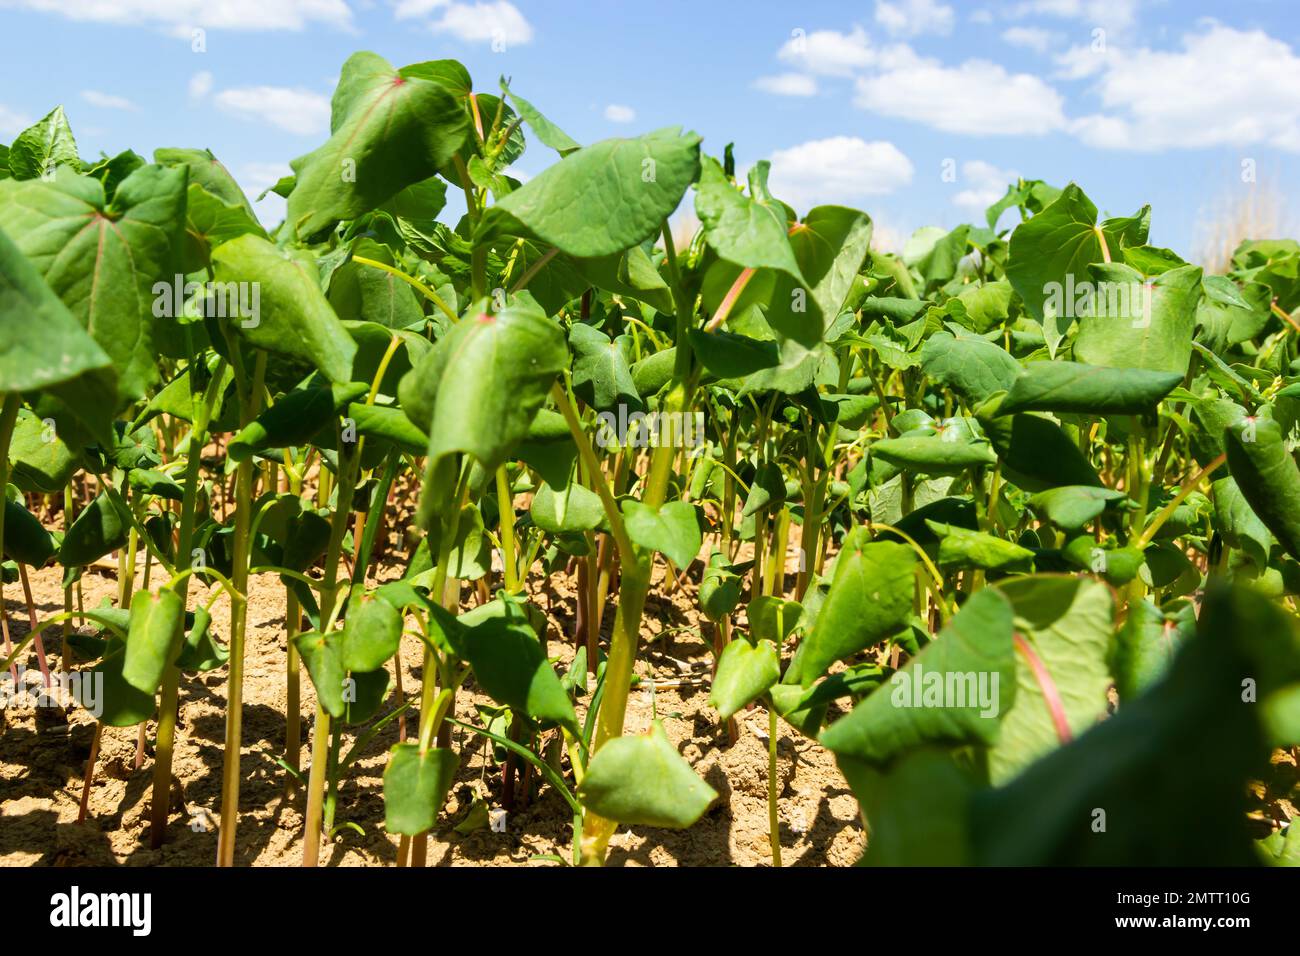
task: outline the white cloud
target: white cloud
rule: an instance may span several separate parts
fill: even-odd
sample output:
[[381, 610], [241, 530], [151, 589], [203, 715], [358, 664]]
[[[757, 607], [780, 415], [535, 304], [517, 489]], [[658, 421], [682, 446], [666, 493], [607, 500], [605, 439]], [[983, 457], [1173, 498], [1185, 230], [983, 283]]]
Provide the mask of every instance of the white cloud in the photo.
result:
[[329, 131], [330, 102], [328, 97], [306, 89], [268, 86], [222, 89], [214, 98], [218, 109], [241, 118], [259, 121], [296, 134], [311, 135]]
[[0, 136], [7, 140], [11, 139], [23, 130], [32, 125], [33, 121], [27, 116], [0, 103]]
[[1080, 20], [1087, 25], [1115, 31], [1125, 31], [1135, 25], [1137, 17], [1138, 0], [1026, 0], [1011, 8], [1008, 15], [1014, 19], [1020, 19], [1030, 16], [1054, 16], [1059, 18]]
[[875, 20], [893, 36], [915, 36], [927, 33], [947, 35], [952, 31], [955, 15], [952, 7], [929, 0], [877, 0], [875, 8]]
[[883, 115], [914, 120], [946, 132], [979, 135], [1037, 135], [1066, 127], [1061, 95], [1043, 80], [1030, 74], [1009, 74], [999, 65], [983, 60], [969, 60], [955, 67], [944, 66], [936, 60], [912, 57], [901, 56], [881, 73], [857, 79], [855, 105]]
[[414, 16], [434, 10], [442, 10], [441, 15], [430, 24], [434, 32], [451, 34], [466, 43], [489, 43], [506, 46], [529, 44], [533, 37], [533, 29], [521, 12], [507, 0], [491, 0], [487, 2], [440, 2], [431, 4], [426, 0], [407, 0], [398, 9], [398, 16]]
[[1047, 29], [1036, 27], [1010, 27], [1002, 33], [1003, 40], [1011, 45], [1030, 49], [1040, 54], [1046, 53], [1053, 44], [1060, 42], [1060, 35]]
[[775, 75], [763, 76], [756, 79], [753, 84], [756, 89], [776, 95], [800, 97], [809, 97], [817, 94], [817, 83], [814, 77], [806, 74], [790, 72]]
[[103, 109], [109, 109], [130, 111], [139, 109], [133, 102], [126, 98], [96, 90], [83, 90], [80, 95], [83, 100], [93, 106]]
[[1212, 23], [1202, 33], [1184, 35], [1181, 50], [1128, 49], [1103, 57], [1095, 87], [1104, 111], [1075, 120], [1071, 129], [1088, 144], [1104, 148], [1147, 150], [1263, 145], [1300, 152], [1300, 56], [1286, 43], [1258, 30], [1242, 31]]
[[609, 121], [617, 123], [630, 123], [634, 121], [636, 117], [636, 112], [632, 107], [621, 104], [610, 104], [605, 107], [603, 113], [604, 117]]
[[969, 16], [970, 22], [983, 25], [991, 24], [993, 21], [993, 14], [987, 9], [981, 8], [972, 12]]
[[804, 71], [821, 75], [847, 76], [875, 62], [875, 55], [866, 32], [859, 26], [855, 26], [849, 34], [831, 30], [820, 30], [805, 34], [803, 30], [797, 30], [778, 52], [779, 59]]
[[211, 91], [213, 84], [213, 74], [208, 71], [199, 71], [192, 76], [188, 85], [188, 93], [191, 100], [196, 101], [204, 99]]
[[260, 220], [264, 225], [273, 226], [284, 218], [287, 203], [285, 199], [274, 193], [269, 193], [259, 202], [257, 196], [272, 186], [281, 178], [291, 174], [291, 169], [286, 163], [245, 163], [234, 171], [237, 181], [252, 202]]
[[962, 188], [953, 196], [953, 203], [969, 215], [981, 220], [986, 209], [1004, 195], [1008, 185], [1017, 181], [1019, 174], [1013, 170], [1005, 170], [982, 160], [962, 162], [958, 183]]
[[867, 142], [858, 137], [838, 136], [809, 142], [773, 152], [771, 159], [770, 187], [775, 195], [803, 209], [824, 202], [852, 202], [870, 196], [885, 194], [911, 182], [914, 172], [913, 163], [893, 144], [886, 141]]
[[187, 33], [192, 27], [253, 31], [280, 30], [301, 30], [312, 23], [321, 23], [341, 29], [352, 29], [352, 12], [345, 0], [111, 0], [6, 0], [5, 5], [58, 14], [72, 20], [131, 25], [154, 24], [178, 33]]

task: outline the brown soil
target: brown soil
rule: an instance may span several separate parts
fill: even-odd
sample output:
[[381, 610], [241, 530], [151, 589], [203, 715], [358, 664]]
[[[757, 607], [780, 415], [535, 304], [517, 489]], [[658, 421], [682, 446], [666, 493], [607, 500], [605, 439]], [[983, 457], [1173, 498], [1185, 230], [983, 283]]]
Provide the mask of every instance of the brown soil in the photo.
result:
[[[182, 680], [168, 842], [158, 851], [148, 844], [154, 724], [151, 720], [142, 767], [134, 769], [137, 729], [105, 728], [85, 823], [76, 822], [95, 722], [84, 710], [0, 708], [0, 865], [212, 865], [216, 856], [225, 714], [225, 668]], [[613, 836], [608, 859], [611, 865], [769, 865], [766, 714], [761, 708], [738, 715], [739, 738], [733, 745], [708, 702], [712, 625], [698, 619], [693, 584], [668, 597], [652, 595], [646, 607], [637, 673], [660, 689], [635, 689], [629, 701], [626, 732], [642, 733], [657, 715], [681, 753], [721, 796], [698, 823], [684, 832], [632, 827]], [[283, 589], [275, 577], [262, 576], [250, 588], [243, 727], [241, 813], [236, 852], [237, 865], [299, 865], [305, 801], [301, 789], [285, 797], [286, 772], [276, 761], [283, 755], [286, 705]], [[572, 857], [572, 815], [562, 798], [546, 785], [508, 815], [504, 834], [486, 827], [456, 832], [480, 792], [494, 808], [501, 802], [502, 774], [483, 738], [454, 727], [453, 746], [462, 754], [461, 770], [429, 845], [428, 865], [556, 865], [537, 856]], [[827, 752], [781, 723], [778, 740], [782, 856], [784, 865], [850, 865], [861, 855], [863, 835], [856, 802]], [[388, 750], [399, 738], [395, 721], [373, 740], [341, 786], [336, 823], [356, 824], [341, 830], [320, 856], [324, 865], [390, 865], [396, 862], [398, 839], [383, 829], [382, 775]], [[569, 582], [558, 574], [533, 592], [533, 599], [549, 613], [548, 652], [566, 664], [571, 660], [575, 605]], [[60, 570], [52, 567], [31, 576], [38, 618], [62, 611]], [[418, 693], [422, 651], [408, 636], [400, 653], [406, 694]], [[114, 579], [90, 572], [82, 582], [86, 608], [115, 595]], [[314, 696], [305, 670], [302, 677], [303, 765], [308, 764]], [[25, 634], [26, 611], [19, 587], [4, 591], [13, 635]], [[457, 699], [456, 717], [480, 724], [475, 705], [491, 703], [470, 684]], [[223, 640], [228, 632], [228, 608], [223, 596], [213, 613]], [[391, 683], [385, 713], [396, 701]]]

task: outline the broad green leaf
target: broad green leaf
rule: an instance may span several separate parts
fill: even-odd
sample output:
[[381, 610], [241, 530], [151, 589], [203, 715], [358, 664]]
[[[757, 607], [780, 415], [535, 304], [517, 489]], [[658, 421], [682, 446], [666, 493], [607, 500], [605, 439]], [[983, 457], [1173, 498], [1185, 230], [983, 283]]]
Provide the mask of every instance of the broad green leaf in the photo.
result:
[[[331, 382], [341, 385], [350, 381], [356, 346], [321, 291], [313, 260], [282, 249], [255, 235], [246, 234], [224, 244], [212, 252], [216, 283], [224, 290], [230, 326], [256, 347], [309, 362]], [[239, 309], [229, 308], [233, 298], [239, 299]]]
[[506, 96], [532, 132], [542, 144], [555, 150], [563, 157], [582, 148], [579, 144], [548, 119], [529, 102], [510, 90], [504, 78], [501, 85]]
[[60, 545], [59, 561], [65, 568], [86, 566], [115, 550], [126, 545], [128, 538], [128, 527], [106, 493], [102, 492], [84, 509], [78, 513]]
[[1164, 676], [1182, 644], [1196, 631], [1195, 608], [1189, 603], [1179, 602], [1167, 609], [1159, 608], [1148, 600], [1130, 603], [1125, 623], [1118, 633], [1108, 659], [1121, 705], [1135, 699]]
[[922, 475], [957, 475], [969, 468], [994, 465], [998, 459], [989, 443], [966, 440], [961, 435], [950, 441], [947, 436], [935, 435], [906, 435], [878, 440], [870, 446], [871, 454], [900, 468]]
[[348, 704], [345, 698], [347, 671], [342, 662], [342, 634], [338, 630], [323, 634], [318, 631], [309, 631], [297, 635], [293, 639], [314, 686], [321, 706], [331, 717], [343, 718]]
[[1215, 481], [1211, 486], [1214, 505], [1215, 525], [1229, 547], [1241, 549], [1261, 568], [1267, 566], [1272, 537], [1268, 528], [1251, 507], [1234, 478], [1226, 477]]
[[573, 257], [590, 258], [618, 254], [655, 236], [678, 205], [688, 186], [696, 179], [699, 168], [699, 137], [692, 133], [681, 136], [679, 128], [667, 128], [635, 138], [605, 140], [578, 150], [532, 179], [493, 206], [483, 215], [474, 240], [480, 244], [503, 234], [533, 237]]
[[158, 354], [154, 345], [154, 326], [166, 311], [155, 286], [172, 281], [180, 248], [186, 196], [186, 170], [146, 165], [130, 175], [119, 186], [111, 203], [106, 202], [101, 182], [62, 170], [53, 182], [0, 180], [0, 228], [4, 229], [111, 361], [117, 374], [118, 406], [142, 398], [158, 381]]
[[743, 583], [742, 577], [726, 564], [726, 556], [720, 552], [716, 552], [711, 555], [702, 577], [699, 592], [700, 605], [707, 617], [715, 623], [726, 615], [732, 613], [739, 605]]
[[[1243, 679], [1252, 678], [1265, 693], [1267, 673], [1294, 673], [1296, 650], [1294, 629], [1278, 610], [1250, 595], [1212, 593], [1203, 606], [1197, 635], [1186, 643], [1164, 680], [1071, 743], [1035, 763], [1007, 786], [976, 796], [972, 816], [977, 863], [985, 865], [1100, 865], [1123, 866], [1248, 865], [1256, 860], [1246, 815], [1247, 781], [1266, 771], [1268, 754], [1258, 705], [1242, 704]], [[1105, 812], [1105, 831], [1098, 831], [1099, 809]]]
[[907, 546], [891, 542], [871, 542], [863, 529], [850, 534], [836, 560], [829, 592], [810, 633], [804, 638], [800, 648], [802, 686], [807, 687], [833, 664], [886, 638], [905, 625], [913, 610], [916, 560], [914, 552]]
[[923, 372], [937, 385], [951, 389], [969, 405], [974, 406], [984, 401], [996, 392], [1010, 389], [1021, 370], [1020, 364], [1006, 351], [993, 343], [977, 338], [954, 338], [951, 333], [943, 332], [927, 338], [921, 352]]
[[617, 412], [619, 405], [626, 406], [629, 411], [635, 411], [642, 408], [626, 355], [619, 342], [611, 341], [608, 336], [591, 326], [575, 323], [569, 331], [569, 342], [573, 350], [573, 389], [576, 394], [596, 410]]
[[8, 167], [13, 178], [17, 180], [29, 180], [53, 175], [58, 167], [68, 165], [75, 171], [79, 170], [80, 162], [75, 141], [62, 106], [58, 106], [37, 123], [19, 133], [8, 151]]
[[0, 542], [0, 553], [24, 565], [35, 568], [43, 567], [56, 554], [57, 548], [53, 537], [40, 522], [22, 503], [6, 498], [3, 503], [4, 513], [3, 538]]
[[585, 808], [602, 817], [624, 824], [676, 829], [690, 827], [719, 795], [695, 773], [674, 747], [660, 721], [655, 721], [648, 735], [618, 737], [608, 741], [592, 758], [578, 790], [578, 797]]
[[381, 205], [407, 186], [428, 179], [455, 155], [468, 136], [470, 118], [460, 99], [428, 69], [395, 70], [388, 61], [371, 52], [357, 52], [345, 62], [331, 104], [331, 138], [321, 147], [290, 162], [297, 180], [288, 198], [287, 219], [299, 236], [309, 236], [338, 220], [352, 219]]
[[176, 643], [181, 635], [185, 611], [183, 599], [178, 592], [164, 588], [153, 594], [143, 589], [133, 595], [130, 607], [130, 623], [122, 669], [122, 679], [137, 690], [152, 696], [160, 686], [165, 669], [173, 655]]
[[340, 410], [368, 391], [368, 386], [358, 381], [345, 384], [297, 389], [282, 396], [269, 408], [232, 437], [228, 445], [228, 455], [236, 461], [243, 461], [255, 453], [267, 450], [305, 445], [321, 431], [336, 421]]
[[403, 628], [402, 614], [389, 603], [374, 596], [361, 593], [353, 596], [348, 605], [340, 652], [342, 664], [346, 670], [354, 672], [368, 672], [378, 670], [397, 652]]
[[927, 520], [930, 530], [939, 538], [938, 563], [942, 568], [981, 568], [987, 570], [1029, 570], [1035, 553], [1014, 543], [987, 533]]
[[1182, 376], [1186, 373], [1191, 354], [1197, 303], [1201, 294], [1201, 268], [1193, 266], [1182, 267], [1145, 281], [1140, 274], [1125, 264], [1092, 266], [1090, 272], [1098, 288], [1098, 301], [1104, 293], [1109, 300], [1114, 289], [1116, 303], [1094, 308], [1094, 313], [1081, 318], [1074, 348], [1075, 357], [1082, 362], [1101, 366], [1162, 371]]
[[1030, 362], [1013, 383], [998, 411], [1003, 414], [1028, 411], [1072, 412], [1093, 415], [1123, 414], [1138, 415], [1149, 413], [1183, 378], [1183, 373], [1154, 371], [1141, 368], [1111, 368], [1064, 361]]
[[1092, 465], [1062, 428], [1050, 419], [1030, 413], [1010, 415], [986, 415], [977, 410], [977, 414], [987, 436], [1002, 463], [1004, 476], [1026, 491], [1035, 492], [1059, 486], [1074, 485], [1101, 486], [1101, 481]]
[[573, 533], [597, 529], [605, 520], [605, 512], [599, 495], [576, 482], [570, 482], [566, 487], [557, 490], [544, 482], [534, 495], [530, 510], [533, 521], [542, 530], [551, 533]]
[[1084, 485], [1086, 486], [1063, 486], [1046, 490], [1031, 496], [1030, 503], [1034, 510], [1058, 527], [1070, 531], [1079, 530], [1114, 504], [1127, 498], [1126, 494], [1117, 490]]
[[1244, 419], [1226, 429], [1224, 437], [1228, 465], [1241, 493], [1254, 512], [1291, 556], [1300, 560], [1300, 473], [1277, 422], [1269, 418], [1258, 416]]
[[[1089, 281], [1088, 265], [1104, 261], [1103, 244], [1112, 257], [1117, 256], [1124, 245], [1145, 242], [1145, 235], [1137, 242], [1126, 242], [1123, 227], [1132, 220], [1114, 220], [1096, 225], [1097, 209], [1077, 185], [1070, 183], [1052, 203], [1016, 228], [1010, 238], [1010, 255], [1006, 269], [1007, 276], [1033, 318], [1041, 322], [1047, 315], [1050, 298], [1064, 296], [1072, 310], [1078, 298], [1072, 294], [1076, 285]], [[1118, 364], [1092, 358], [1087, 360], [1101, 365]], [[1060, 317], [1064, 312], [1058, 308], [1054, 313]]]
[[634, 543], [650, 551], [661, 551], [678, 569], [685, 569], [693, 562], [702, 545], [702, 535], [695, 505], [685, 501], [671, 501], [657, 508], [632, 500], [625, 500], [621, 506], [628, 535]]
[[1015, 703], [1002, 720], [1001, 734], [989, 755], [990, 777], [995, 786], [1009, 780], [1038, 758], [1085, 731], [1107, 714], [1107, 689], [1112, 681], [1106, 658], [1114, 633], [1114, 607], [1109, 587], [1086, 577], [1035, 576], [1007, 580], [998, 589], [1011, 601], [1016, 619]]
[[533, 627], [518, 608], [511, 606], [506, 616], [482, 616], [481, 620], [461, 618], [461, 623], [468, 625], [450, 636], [458, 656], [472, 664], [476, 681], [483, 691], [497, 701], [536, 719], [554, 721], [577, 735], [580, 731], [572, 703], [548, 659]]
[[762, 696], [779, 678], [779, 654], [775, 645], [768, 640], [759, 640], [752, 644], [745, 639], [736, 639], [727, 644], [719, 658], [717, 670], [712, 682], [709, 704], [718, 710], [722, 720], [726, 720], [751, 702]]
[[403, 408], [414, 423], [429, 434], [429, 460], [420, 508], [420, 522], [426, 527], [454, 495], [455, 476], [442, 466], [444, 459], [457, 452], [470, 453], [488, 473], [506, 461], [515, 446], [527, 436], [530, 424], [545, 401], [556, 378], [568, 365], [569, 355], [561, 328], [526, 297], [520, 296], [498, 314], [481, 312], [457, 323], [401, 382], [398, 390]]
[[785, 600], [773, 595], [760, 595], [752, 600], [748, 606], [746, 614], [751, 638], [758, 640], [766, 640], [779, 647], [800, 622], [804, 609], [798, 602]]
[[881, 687], [823, 732], [820, 741], [840, 758], [845, 756], [882, 765], [915, 747], [931, 743], [992, 745], [998, 738], [1000, 720], [1014, 702], [1016, 693], [1013, 642], [1013, 610], [1009, 601], [994, 588], [986, 588], [974, 593], [938, 636]]
[[443, 748], [431, 748], [422, 754], [417, 743], [397, 743], [392, 749], [383, 775], [386, 832], [409, 836], [415, 836], [432, 830], [436, 824], [438, 815], [454, 780], [460, 759], [454, 750]]

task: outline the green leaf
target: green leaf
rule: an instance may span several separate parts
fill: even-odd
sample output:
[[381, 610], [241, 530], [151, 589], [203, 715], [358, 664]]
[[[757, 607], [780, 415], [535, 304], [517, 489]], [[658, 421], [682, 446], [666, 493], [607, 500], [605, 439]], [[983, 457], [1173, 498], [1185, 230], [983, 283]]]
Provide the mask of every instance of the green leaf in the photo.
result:
[[[216, 283], [223, 284], [230, 326], [257, 348], [303, 360], [319, 370], [329, 381], [340, 385], [350, 381], [356, 346], [321, 291], [314, 261], [308, 256], [277, 248], [265, 239], [249, 234], [225, 243], [212, 252]], [[234, 297], [238, 297], [240, 309], [229, 308]]]
[[1085, 731], [1105, 715], [1111, 678], [1106, 658], [1114, 632], [1114, 607], [1109, 587], [1087, 577], [1032, 576], [1007, 580], [998, 588], [1012, 603], [1016, 622], [1015, 703], [1002, 719], [1001, 733], [989, 756], [990, 778], [995, 785], [1010, 779], [1043, 755]]
[[533, 521], [542, 530], [551, 533], [572, 533], [593, 530], [601, 526], [605, 519], [605, 512], [599, 495], [576, 482], [572, 482], [557, 492], [551, 485], [543, 483], [534, 496], [530, 510]]
[[580, 149], [580, 145], [549, 120], [528, 101], [509, 90], [507, 82], [502, 78], [501, 86], [505, 94], [520, 116], [541, 143], [555, 150], [563, 157]]
[[681, 135], [679, 128], [666, 128], [636, 138], [604, 140], [570, 154], [489, 208], [481, 220], [474, 241], [479, 245], [503, 234], [534, 238], [578, 258], [593, 258], [619, 253], [656, 235], [699, 172], [699, 137], [694, 134]]
[[530, 424], [545, 401], [555, 378], [568, 366], [569, 357], [562, 330], [526, 297], [521, 296], [496, 315], [481, 313], [457, 323], [401, 382], [398, 391], [402, 406], [413, 423], [429, 433], [429, 461], [420, 508], [420, 522], [425, 527], [454, 494], [451, 488], [458, 477], [439, 466], [444, 458], [458, 452], [468, 452], [489, 473], [506, 461], [514, 447], [527, 436]]
[[981, 403], [996, 392], [1009, 390], [1021, 371], [1021, 366], [1008, 352], [993, 343], [974, 337], [954, 338], [951, 333], [941, 332], [926, 339], [921, 352], [923, 371], [936, 385], [951, 389], [971, 406]]
[[288, 198], [287, 219], [300, 236], [310, 236], [337, 220], [352, 219], [379, 206], [407, 186], [430, 178], [459, 151], [467, 136], [470, 120], [461, 100], [424, 65], [396, 71], [389, 62], [373, 52], [357, 52], [344, 63], [331, 105], [331, 138], [321, 147], [290, 162], [297, 180]]
[[166, 588], [154, 593], [142, 590], [133, 595], [130, 607], [130, 622], [122, 671], [122, 679], [132, 687], [152, 697], [161, 683], [163, 675], [181, 635], [185, 611], [183, 599], [179, 593]]
[[381, 668], [398, 650], [403, 628], [402, 615], [391, 604], [372, 595], [354, 594], [348, 605], [342, 636], [340, 652], [343, 667], [350, 672], [370, 672]]
[[709, 704], [719, 711], [721, 719], [725, 721], [748, 704], [762, 696], [779, 678], [779, 652], [771, 641], [759, 640], [754, 643], [738, 638], [727, 644], [719, 658], [717, 670], [712, 683]]
[[1284, 439], [1280, 426], [1271, 418], [1259, 416], [1246, 418], [1226, 428], [1224, 439], [1228, 465], [1240, 491], [1254, 512], [1291, 556], [1300, 560], [1300, 473]]
[[1035, 492], [1058, 486], [1071, 485], [1101, 486], [1101, 481], [1094, 468], [1075, 442], [1052, 420], [1030, 413], [1002, 416], [985, 414], [977, 409], [977, 415], [1002, 464], [1005, 478], [1027, 491]]
[[80, 162], [75, 141], [62, 106], [58, 106], [37, 123], [19, 133], [9, 149], [8, 166], [12, 177], [17, 180], [29, 180], [51, 175], [61, 166], [68, 165], [75, 171], [79, 169]]
[[695, 773], [674, 747], [660, 721], [655, 721], [648, 735], [618, 737], [610, 740], [593, 756], [578, 790], [579, 801], [590, 811], [602, 817], [624, 824], [676, 829], [690, 827], [719, 795]]
[[172, 281], [183, 228], [187, 171], [147, 165], [126, 177], [109, 204], [100, 181], [62, 171], [53, 182], [0, 180], [0, 224], [78, 321], [109, 357], [117, 373], [118, 407], [141, 398], [159, 381], [154, 329], [161, 307], [155, 284]]
[[[79, 457], [59, 435], [56, 420], [51, 419], [49, 424], [26, 408], [20, 408], [9, 450], [12, 463], [11, 479], [23, 492], [60, 493], [79, 465]], [[106, 395], [112, 395], [111, 384], [105, 391]]]
[[106, 493], [102, 492], [88, 506], [77, 515], [64, 537], [60, 547], [59, 561], [65, 568], [86, 566], [113, 551], [125, 546], [128, 539], [128, 527]]
[[972, 814], [977, 863], [984, 865], [1232, 866], [1256, 862], [1246, 814], [1247, 781], [1266, 772], [1268, 755], [1259, 705], [1243, 704], [1243, 680], [1250, 677], [1266, 693], [1268, 673], [1294, 677], [1297, 660], [1295, 630], [1278, 609], [1244, 592], [1233, 595], [1215, 591], [1206, 597], [1196, 637], [1187, 642], [1164, 680], [1074, 741], [1041, 759], [1008, 785], [975, 797]]
[[342, 662], [342, 634], [338, 630], [323, 634], [318, 631], [310, 631], [296, 635], [293, 639], [314, 686], [321, 706], [331, 717], [340, 718], [344, 716], [347, 703], [344, 698], [344, 694], [347, 671]]
[[236, 461], [243, 461], [260, 451], [305, 445], [317, 434], [337, 420], [339, 410], [368, 391], [368, 386], [358, 381], [344, 384], [297, 389], [282, 396], [270, 407], [231, 438], [228, 447], [228, 455]]
[[642, 406], [624, 350], [619, 342], [611, 341], [608, 336], [591, 326], [575, 323], [569, 331], [569, 342], [573, 350], [573, 390], [581, 399], [598, 411], [617, 410], [620, 404], [631, 410], [639, 410]]
[[409, 836], [415, 836], [432, 830], [436, 824], [439, 812], [453, 783], [460, 759], [454, 750], [443, 748], [431, 748], [422, 754], [417, 743], [398, 743], [391, 748], [388, 762], [383, 776], [385, 811], [385, 829], [390, 833]]
[[1093, 415], [1122, 414], [1139, 415], [1149, 413], [1183, 378], [1183, 372], [1161, 372], [1138, 368], [1111, 368], [1064, 361], [1042, 361], [1029, 363], [1013, 383], [998, 411], [1003, 414], [1028, 411], [1072, 412]]
[[1026, 571], [1032, 563], [1035, 553], [1014, 543], [989, 534], [928, 520], [927, 525], [939, 538], [938, 564], [945, 568], [979, 568], [996, 571], [1017, 569]]
[[[1122, 229], [1115, 227], [1131, 221], [1113, 220], [1096, 226], [1097, 209], [1077, 185], [1071, 182], [1053, 202], [1032, 218], [1020, 224], [1011, 235], [1006, 274], [1031, 316], [1041, 322], [1046, 317], [1048, 300], [1054, 290], [1058, 293], [1086, 279], [1089, 264], [1103, 262], [1102, 236], [1112, 256], [1117, 256], [1123, 245], [1140, 243], [1125, 243]], [[1108, 365], [1119, 364], [1096, 359], [1086, 359], [1097, 364]]]
[[3, 503], [4, 511], [3, 539], [0, 543], [0, 552], [21, 564], [35, 568], [42, 568], [55, 554], [57, 549], [52, 535], [44, 527], [38, 519], [19, 502], [6, 498]]
[[882, 765], [915, 747], [930, 743], [991, 745], [998, 737], [1000, 720], [1016, 698], [1012, 608], [1010, 602], [994, 588], [988, 588], [975, 592], [935, 639], [881, 687], [821, 734], [821, 743], [840, 757], [846, 756]]
[[715, 622], [734, 611], [739, 604], [743, 579], [726, 562], [726, 555], [720, 552], [713, 552], [704, 570], [699, 591], [699, 598], [701, 607], [708, 618]]
[[1128, 496], [1119, 490], [1086, 486], [1062, 486], [1037, 493], [1030, 498], [1030, 505], [1041, 515], [1058, 527], [1070, 531], [1078, 531], [1117, 502], [1125, 500]]
[[957, 475], [969, 468], [994, 465], [998, 458], [988, 443], [966, 440], [959, 435], [957, 440], [949, 440], [948, 435], [905, 435], [897, 438], [887, 438], [876, 441], [870, 447], [871, 454], [900, 468], [922, 475]]
[[1114, 675], [1116, 688], [1121, 704], [1125, 704], [1158, 682], [1165, 674], [1183, 643], [1196, 631], [1195, 608], [1189, 603], [1177, 603], [1169, 610], [1161, 609], [1148, 600], [1130, 603], [1127, 617], [1112, 647], [1108, 663]]
[[1141, 275], [1126, 265], [1110, 264], [1092, 267], [1091, 272], [1100, 297], [1103, 290], [1143, 290], [1115, 296], [1119, 302], [1081, 318], [1073, 352], [1080, 361], [1100, 366], [1163, 371], [1181, 376], [1186, 373], [1191, 354], [1197, 303], [1201, 294], [1201, 267], [1188, 266], [1166, 272], [1145, 282]]
[[1228, 545], [1242, 550], [1261, 568], [1266, 567], [1273, 538], [1268, 528], [1251, 507], [1234, 478], [1228, 477], [1215, 481], [1211, 487], [1214, 504], [1215, 526]]
[[850, 534], [836, 560], [829, 592], [812, 629], [800, 646], [802, 686], [807, 687], [833, 664], [887, 637], [905, 625], [913, 610], [916, 558], [910, 547], [892, 542], [870, 542], [864, 529]]
[[693, 562], [702, 545], [702, 534], [695, 505], [685, 501], [671, 501], [657, 508], [632, 500], [624, 500], [621, 506], [628, 535], [637, 545], [651, 551], [661, 551], [678, 569], [685, 569]]
[[472, 616], [464, 615], [459, 619], [464, 627], [448, 635], [458, 656], [472, 664], [476, 681], [484, 692], [499, 702], [539, 720], [551, 720], [578, 735], [580, 730], [572, 703], [548, 659], [532, 625], [517, 605], [502, 606], [498, 600]]

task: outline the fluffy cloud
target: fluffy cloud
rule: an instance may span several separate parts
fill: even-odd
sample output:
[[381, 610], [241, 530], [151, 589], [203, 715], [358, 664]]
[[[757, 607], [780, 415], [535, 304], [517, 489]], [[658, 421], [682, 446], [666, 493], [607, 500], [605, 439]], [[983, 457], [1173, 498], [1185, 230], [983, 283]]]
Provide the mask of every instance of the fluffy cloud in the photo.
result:
[[771, 169], [769, 183], [774, 194], [801, 209], [827, 202], [853, 202], [871, 196], [886, 194], [911, 182], [914, 171], [913, 164], [894, 144], [884, 141], [868, 142], [857, 137], [839, 136], [804, 143], [774, 152], [770, 157]]
[[97, 108], [130, 111], [139, 109], [133, 102], [126, 98], [96, 90], [82, 90], [81, 97], [84, 101]]
[[952, 7], [929, 0], [877, 0], [875, 8], [875, 20], [893, 36], [915, 36], [927, 33], [946, 35], [951, 33], [956, 18]]
[[193, 27], [255, 31], [278, 30], [300, 30], [313, 23], [321, 23], [342, 29], [352, 29], [352, 12], [345, 0], [112, 0], [6, 0], [2, 5], [58, 14], [73, 20], [133, 25], [152, 24], [182, 34]]
[[856, 25], [850, 33], [843, 33], [833, 30], [820, 30], [807, 33], [799, 29], [778, 51], [779, 59], [809, 73], [833, 76], [848, 76], [874, 63], [876, 58], [866, 32]]
[[754, 87], [764, 92], [782, 96], [809, 97], [817, 94], [817, 83], [814, 77], [805, 74], [792, 72], [760, 77], [754, 81]]
[[533, 38], [532, 26], [517, 7], [507, 0], [492, 0], [468, 3], [449, 0], [400, 0], [393, 15], [398, 19], [418, 18], [437, 13], [429, 25], [435, 33], [448, 33], [467, 43], [493, 43], [507, 46], [528, 44]]
[[610, 104], [605, 107], [603, 113], [604, 117], [611, 122], [620, 123], [630, 123], [634, 121], [636, 117], [636, 112], [632, 107], [621, 104]]
[[1085, 24], [1117, 31], [1126, 31], [1136, 23], [1138, 0], [1025, 0], [1010, 9], [1009, 16], [1016, 19], [1032, 16], [1050, 16], [1081, 21]]
[[962, 188], [953, 196], [953, 203], [974, 219], [982, 221], [985, 210], [1004, 195], [1008, 184], [1018, 181], [1018, 173], [1013, 170], [1005, 170], [985, 161], [973, 160], [961, 163], [958, 185]]
[[1048, 84], [1032, 74], [1010, 74], [998, 64], [974, 59], [953, 67], [944, 66], [938, 60], [900, 57], [897, 63], [877, 74], [857, 79], [855, 105], [883, 115], [914, 120], [946, 132], [977, 135], [1039, 135], [1066, 127], [1062, 96]]
[[329, 128], [330, 102], [328, 97], [306, 89], [267, 86], [225, 89], [216, 94], [214, 101], [222, 111], [241, 118], [261, 122], [300, 135], [312, 135], [327, 132]]
[[1103, 106], [1102, 112], [1076, 120], [1071, 128], [1085, 143], [1104, 148], [1147, 150], [1261, 145], [1300, 152], [1300, 59], [1288, 44], [1261, 31], [1242, 31], [1213, 23], [1201, 33], [1183, 36], [1180, 51], [1157, 51], [1146, 48], [1111, 52], [1096, 63], [1095, 91]]

